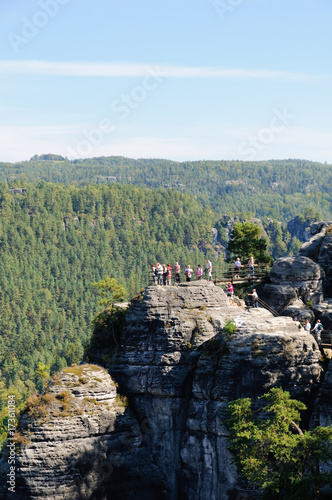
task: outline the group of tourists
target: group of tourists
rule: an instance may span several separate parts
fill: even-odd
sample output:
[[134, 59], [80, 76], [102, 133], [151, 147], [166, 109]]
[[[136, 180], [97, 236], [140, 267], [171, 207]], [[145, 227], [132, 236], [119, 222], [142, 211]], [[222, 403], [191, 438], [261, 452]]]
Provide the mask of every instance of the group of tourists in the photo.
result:
[[[234, 273], [234, 278], [239, 278], [240, 270], [243, 266], [244, 267], [241, 262], [239, 256], [234, 263], [233, 271]], [[247, 263], [247, 264], [249, 268], [248, 279], [251, 275], [251, 277], [254, 277], [254, 270], [255, 266], [254, 257], [252, 256], [251, 255]]]
[[[163, 265], [158, 262], [156, 266], [151, 263], [151, 268], [152, 278], [155, 285], [172, 285], [172, 272], [174, 272], [174, 284], [177, 284], [181, 282], [181, 266], [177, 261], [173, 267], [169, 264], [163, 264]], [[189, 264], [185, 269], [185, 276], [186, 282], [190, 282], [194, 274], [194, 271]], [[206, 275], [208, 280], [212, 280], [212, 263], [208, 259], [205, 268]], [[197, 280], [201, 280], [204, 273], [202, 266], [198, 264], [197, 268], [196, 273]]]
[[[248, 295], [251, 299], [251, 303], [252, 307], [257, 308], [259, 307], [259, 303], [258, 305], [259, 300], [258, 295], [256, 289], [253, 289], [251, 293], [248, 293]], [[230, 303], [233, 304], [234, 304], [234, 288], [232, 283], [230, 282], [227, 283], [226, 293], [227, 297], [231, 298], [230, 299]]]
[[307, 318], [303, 324], [302, 325], [308, 333], [313, 333], [313, 335], [319, 345], [321, 342], [321, 331], [323, 330], [323, 326], [320, 319], [319, 318], [313, 328], [311, 328], [311, 325], [308, 319]]

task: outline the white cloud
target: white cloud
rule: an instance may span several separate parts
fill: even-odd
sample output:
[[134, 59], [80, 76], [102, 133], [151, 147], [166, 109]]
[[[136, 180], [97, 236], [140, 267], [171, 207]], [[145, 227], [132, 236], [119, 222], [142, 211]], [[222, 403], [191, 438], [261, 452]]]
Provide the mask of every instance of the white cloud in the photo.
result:
[[152, 71], [157, 73], [160, 77], [185, 78], [222, 78], [245, 79], [268, 79], [288, 81], [299, 81], [322, 80], [330, 77], [319, 75], [309, 75], [301, 73], [273, 70], [265, 70], [255, 69], [251, 70], [238, 68], [206, 67], [199, 67], [177, 66], [143, 63], [139, 64], [135, 63], [106, 63], [84, 62], [63, 62], [28, 60], [0, 60], [0, 73], [15, 74], [48, 75], [74, 76], [85, 77], [139, 77], [147, 75]]
[[[219, 127], [215, 134], [206, 138], [201, 135], [201, 130], [190, 130], [190, 135], [174, 137], [142, 136], [137, 136], [118, 137], [116, 132], [106, 136], [101, 144], [91, 145], [91, 153], [85, 156], [92, 157], [117, 155], [135, 158], [163, 158], [177, 161], [212, 160], [234, 160], [238, 159], [246, 161], [239, 153], [239, 145], [250, 133], [249, 129], [227, 128]], [[0, 135], [2, 141], [0, 162], [7, 161], [11, 162], [27, 160], [35, 154], [52, 153], [71, 157], [69, 147], [75, 150], [82, 139], [86, 139], [82, 134], [83, 125], [71, 124], [73, 125], [9, 127], [0, 127]], [[283, 133], [276, 135], [274, 140], [255, 156], [254, 160], [297, 158], [332, 163], [332, 157], [331, 130], [313, 130], [308, 128], [294, 127], [289, 126]], [[121, 135], [125, 134], [125, 130], [121, 130]]]

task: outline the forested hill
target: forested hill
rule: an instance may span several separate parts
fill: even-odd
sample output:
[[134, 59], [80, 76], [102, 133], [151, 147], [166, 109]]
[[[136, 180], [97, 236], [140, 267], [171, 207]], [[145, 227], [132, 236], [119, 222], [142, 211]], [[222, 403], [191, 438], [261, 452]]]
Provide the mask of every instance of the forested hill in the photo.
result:
[[[18, 399], [26, 397], [41, 381], [36, 372], [39, 362], [51, 366], [51, 374], [65, 366], [82, 360], [84, 348], [91, 338], [91, 321], [97, 310], [96, 306], [97, 298], [91, 282], [96, 282], [109, 275], [127, 287], [129, 298], [147, 283], [150, 276], [150, 264], [159, 261], [174, 264], [177, 259], [183, 266], [204, 264], [203, 250], [209, 255], [212, 222], [211, 209], [203, 207], [191, 197], [173, 190], [151, 190], [121, 184], [79, 187], [53, 184], [42, 181], [37, 185], [26, 183], [24, 189], [10, 191], [6, 183], [0, 183], [0, 401], [3, 410], [6, 404], [6, 391], [15, 391]], [[0, 410], [0, 435], [1, 431], [1, 414]]]
[[97, 311], [95, 292], [91, 284], [109, 275], [127, 287], [128, 299], [149, 281], [150, 265], [157, 262], [196, 266], [210, 257], [217, 272], [223, 258], [212, 244], [212, 226], [218, 230], [219, 243], [225, 244], [227, 219], [220, 215], [238, 215], [243, 221], [251, 214], [266, 220], [265, 229], [270, 240], [269, 247], [274, 257], [297, 249], [299, 244], [277, 220], [284, 222], [294, 216], [316, 217], [315, 211], [319, 210], [324, 218], [332, 220], [330, 205], [332, 197], [331, 166], [298, 161], [244, 163], [236, 162], [203, 162], [179, 163], [163, 160], [134, 160], [116, 157], [70, 161], [54, 155], [45, 155], [17, 164], [0, 163], [0, 442], [5, 432], [6, 394], [16, 394], [18, 407], [35, 388], [41, 389], [43, 380], [38, 364], [50, 365], [51, 375], [65, 366], [82, 360], [84, 349], [91, 337], [91, 321]]
[[0, 179], [5, 180], [12, 184], [16, 181], [42, 179], [50, 182], [71, 183], [78, 185], [117, 183], [130, 184], [152, 188], [172, 187], [182, 192], [193, 195], [205, 205], [209, 204], [217, 213], [249, 214], [259, 218], [270, 217], [283, 222], [304, 212], [305, 207], [312, 207], [319, 210], [322, 218], [332, 219], [331, 203], [332, 199], [332, 166], [303, 160], [277, 160], [256, 162], [216, 161], [176, 162], [158, 159], [141, 159], [137, 160], [121, 157], [105, 157], [70, 161], [55, 155], [37, 155], [30, 160], [14, 164], [0, 163]]

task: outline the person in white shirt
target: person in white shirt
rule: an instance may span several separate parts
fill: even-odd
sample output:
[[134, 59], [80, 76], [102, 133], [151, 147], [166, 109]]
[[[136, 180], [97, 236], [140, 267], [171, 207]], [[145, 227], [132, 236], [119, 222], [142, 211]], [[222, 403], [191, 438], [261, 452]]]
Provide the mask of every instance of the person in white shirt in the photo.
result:
[[253, 288], [252, 293], [247, 294], [250, 296], [251, 296], [252, 304], [252, 305], [254, 308], [258, 308], [259, 307], [258, 304], [258, 295], [255, 288], [254, 290]]
[[239, 275], [240, 269], [242, 266], [240, 259], [241, 258], [237, 258], [234, 264], [234, 278], [239, 278]]
[[308, 319], [306, 319], [305, 322], [304, 327], [307, 332], [310, 333], [311, 329], [311, 325]]
[[158, 282], [159, 285], [163, 285], [163, 266], [159, 263], [157, 263]]
[[189, 264], [185, 271], [186, 281], [189, 282], [191, 281], [191, 278], [193, 271]]
[[312, 333], [314, 330], [314, 336], [316, 339], [317, 343], [321, 343], [321, 336], [320, 334], [323, 329], [323, 326], [319, 318], [317, 321], [317, 322], [314, 327], [311, 331]]
[[207, 261], [206, 268], [208, 279], [208, 280], [212, 280], [212, 264], [208, 259]]

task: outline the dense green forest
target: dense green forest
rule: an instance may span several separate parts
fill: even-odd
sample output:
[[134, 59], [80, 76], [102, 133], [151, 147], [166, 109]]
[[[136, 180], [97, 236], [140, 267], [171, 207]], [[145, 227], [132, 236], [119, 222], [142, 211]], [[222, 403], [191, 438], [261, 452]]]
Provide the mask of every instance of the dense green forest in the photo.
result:
[[[19, 189], [11, 192], [6, 183], [0, 184], [0, 364], [1, 375], [0, 392], [3, 397], [7, 391], [19, 390], [21, 397], [40, 387], [40, 378], [36, 373], [39, 363], [50, 365], [51, 374], [68, 365], [80, 361], [91, 336], [91, 321], [97, 311], [96, 306], [97, 298], [92, 282], [97, 282], [107, 275], [115, 278], [127, 288], [127, 299], [150, 281], [150, 264], [159, 261], [174, 264], [177, 259], [182, 265], [204, 263], [205, 255], [210, 256], [211, 240], [212, 212], [189, 196], [173, 190], [153, 190], [120, 184], [85, 186], [58, 185], [40, 181], [37, 185], [22, 182]], [[2, 405], [7, 401], [2, 397]]]
[[172, 187], [182, 192], [193, 195], [205, 205], [209, 204], [213, 210], [220, 214], [249, 215], [260, 218], [269, 217], [284, 222], [302, 213], [306, 207], [318, 207], [323, 218], [332, 219], [331, 203], [332, 199], [332, 174], [331, 165], [301, 160], [277, 160], [254, 162], [228, 161], [212, 161], [180, 162], [158, 159], [140, 159], [136, 160], [123, 157], [104, 157], [71, 161], [56, 155], [35, 155], [31, 160], [13, 164], [0, 162], [0, 180], [10, 180], [24, 177], [30, 181], [38, 178], [51, 182], [81, 185], [114, 183], [133, 184], [150, 188]]
[[[4, 436], [6, 395], [15, 392], [19, 408], [33, 390], [41, 389], [44, 381], [41, 376], [44, 366], [49, 365], [51, 374], [67, 365], [80, 362], [91, 337], [91, 322], [98, 310], [96, 293], [92, 284], [108, 275], [126, 287], [128, 299], [150, 281], [150, 264], [157, 262], [196, 266], [208, 258], [212, 260], [214, 272], [219, 270], [223, 263], [229, 221], [246, 221], [259, 216], [262, 233], [267, 239], [268, 249], [274, 258], [297, 251], [300, 241], [289, 233], [286, 223], [291, 217], [297, 216], [298, 225], [305, 225], [321, 216], [332, 219], [331, 202], [332, 197], [331, 166], [297, 160], [262, 162], [202, 162], [180, 163], [163, 160], [134, 160], [120, 157], [100, 158], [70, 161], [57, 155], [36, 155], [31, 160], [14, 164], [0, 163], [0, 401], [0, 438]], [[212, 227], [217, 229], [217, 237], [212, 235]]]

